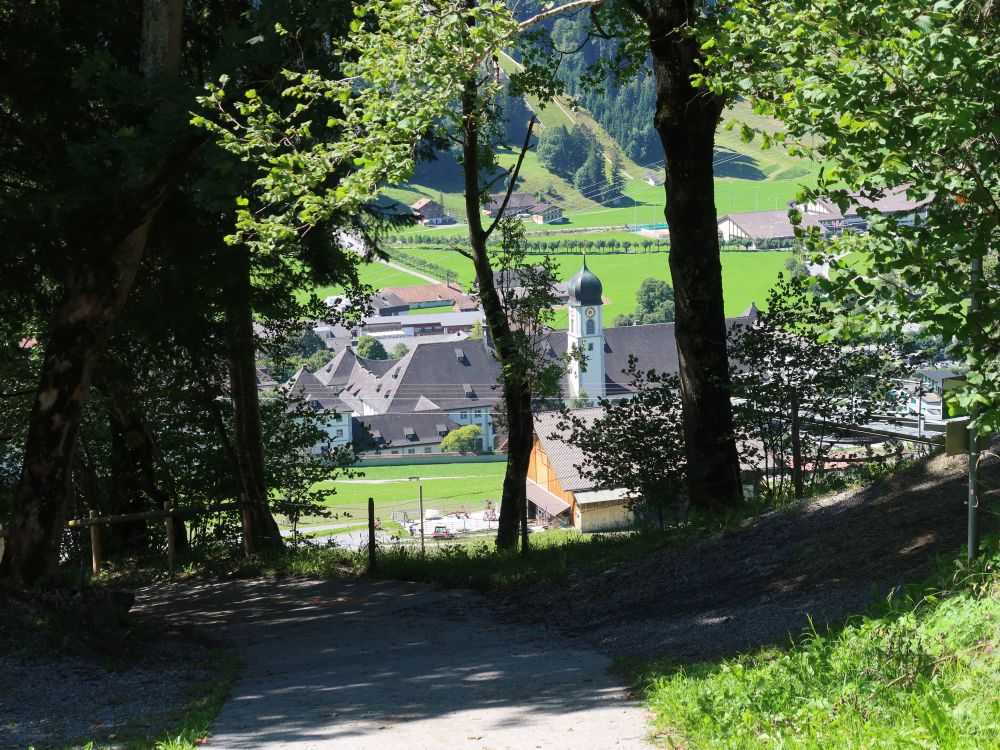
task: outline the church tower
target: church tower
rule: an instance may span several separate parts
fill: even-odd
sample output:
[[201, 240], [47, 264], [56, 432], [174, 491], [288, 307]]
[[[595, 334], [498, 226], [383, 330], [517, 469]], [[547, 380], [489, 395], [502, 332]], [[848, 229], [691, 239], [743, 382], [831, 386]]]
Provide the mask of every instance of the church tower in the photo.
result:
[[576, 398], [582, 395], [593, 400], [606, 396], [602, 309], [603, 305], [601, 281], [587, 268], [585, 258], [582, 268], [567, 284], [568, 296], [568, 323], [567, 342], [569, 351], [578, 348], [586, 358], [583, 368], [578, 360], [571, 363], [567, 374], [570, 388], [569, 397]]

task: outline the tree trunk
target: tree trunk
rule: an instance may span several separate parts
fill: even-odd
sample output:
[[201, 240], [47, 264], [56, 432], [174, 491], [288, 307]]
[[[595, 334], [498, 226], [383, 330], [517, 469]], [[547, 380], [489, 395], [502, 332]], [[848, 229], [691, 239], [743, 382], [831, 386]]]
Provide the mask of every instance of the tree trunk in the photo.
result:
[[697, 15], [692, 0], [652, 0], [647, 18], [657, 91], [657, 104], [654, 124], [665, 151], [666, 218], [669, 226], [671, 275], [675, 293], [676, 337], [679, 357], [684, 433], [692, 505], [717, 509], [734, 503], [743, 497], [732, 413], [720, 253], [714, 194], [714, 136], [724, 103], [723, 98], [691, 85], [691, 76], [700, 71], [696, 64], [701, 54], [697, 37], [682, 35], [680, 30], [696, 25]]
[[[533, 423], [531, 407], [531, 383], [526, 374], [511, 372], [507, 366], [516, 361], [510, 324], [494, 282], [493, 270], [487, 251], [488, 234], [482, 223], [478, 161], [480, 112], [476, 104], [475, 82], [470, 80], [466, 85], [462, 98], [463, 116], [463, 161], [465, 200], [470, 242], [480, 297], [490, 335], [504, 371], [502, 388], [508, 428], [508, 460], [503, 484], [498, 521], [497, 546], [502, 549], [512, 549], [517, 545], [519, 528], [526, 513], [526, 481], [533, 440]], [[522, 540], [522, 554], [527, 554], [528, 546], [526, 531]]]
[[[106, 397], [114, 438], [114, 429], [119, 430], [124, 440], [130, 478], [134, 481], [135, 488], [145, 493], [149, 502], [134, 510], [151, 509], [160, 510], [171, 498], [156, 479], [156, 449], [153, 436], [130, 388], [105, 371], [100, 373], [97, 385]], [[175, 516], [172, 519], [176, 547], [187, 548], [188, 540], [183, 520]], [[138, 522], [142, 528], [142, 548], [148, 548], [148, 529], [145, 522]]]
[[[0, 564], [0, 577], [19, 587], [53, 586], [57, 581], [60, 536], [72, 495], [71, 477], [79, 431], [96, 364], [133, 285], [144, 252], [149, 226], [175, 177], [182, 172], [184, 160], [174, 159], [142, 176], [135, 184], [131, 199], [111, 210], [102, 231], [80, 250], [80, 260], [67, 272], [62, 298], [47, 340], [36, 396], [30, 413], [21, 475], [16, 492], [10, 539]], [[145, 0], [141, 65], [147, 76], [176, 77], [179, 69], [183, 0]]]
[[790, 422], [792, 457], [792, 480], [795, 499], [803, 499], [804, 493], [802, 470], [802, 454], [798, 396], [797, 390], [793, 388], [790, 395]]
[[235, 248], [229, 252], [235, 253], [238, 266], [226, 312], [230, 338], [228, 353], [231, 397], [234, 413], [234, 445], [237, 465], [243, 490], [249, 502], [255, 549], [283, 546], [280, 531], [269, 509], [261, 421], [256, 378], [255, 347], [250, 289], [251, 281], [249, 255], [245, 249]]

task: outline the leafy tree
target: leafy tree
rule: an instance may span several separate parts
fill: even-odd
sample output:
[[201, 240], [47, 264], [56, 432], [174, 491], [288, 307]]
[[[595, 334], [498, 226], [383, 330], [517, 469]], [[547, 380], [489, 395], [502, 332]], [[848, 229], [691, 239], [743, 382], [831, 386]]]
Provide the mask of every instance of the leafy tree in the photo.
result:
[[399, 341], [393, 349], [388, 359], [401, 359], [408, 354], [409, 350], [405, 343]]
[[871, 343], [861, 347], [823, 338], [837, 313], [808, 287], [808, 282], [796, 276], [787, 280], [781, 277], [768, 296], [767, 308], [750, 325], [734, 327], [730, 333], [730, 349], [736, 366], [733, 372], [734, 392], [740, 397], [739, 420], [761, 446], [762, 478], [773, 496], [781, 495], [789, 478], [795, 498], [804, 497], [804, 466], [813, 466], [812, 483], [816, 479], [838, 425], [857, 426], [870, 422], [874, 413], [886, 411], [898, 402], [898, 377], [902, 376], [889, 345]]
[[582, 166], [574, 174], [574, 185], [580, 192], [589, 197], [600, 198], [604, 191], [603, 184], [605, 180], [604, 162], [597, 148], [591, 150]]
[[636, 295], [636, 309], [634, 313], [616, 316], [615, 325], [641, 325], [673, 321], [675, 317], [674, 294], [673, 290], [667, 282], [650, 277], [642, 281]]
[[484, 336], [483, 328], [482, 324], [479, 320], [475, 320], [469, 334], [469, 339], [478, 341], [483, 340]]
[[[864, 315], [855, 308], [840, 315], [837, 328], [878, 333], [915, 323], [951, 342], [968, 369], [967, 386], [957, 395], [973, 416], [970, 461], [980, 460], [975, 438], [980, 430], [1000, 427], [1000, 290], [996, 239], [1000, 230], [1000, 189], [995, 179], [1000, 81], [1000, 11], [995, 3], [941, 1], [928, 6], [909, 0], [896, 0], [872, 6], [825, 0], [819, 3], [734, 3], [729, 35], [716, 53], [719, 82], [752, 97], [758, 110], [782, 119], [788, 132], [774, 138], [795, 153], [809, 155], [824, 165], [816, 191], [804, 191], [803, 199], [829, 196], [843, 211], [853, 202], [870, 227], [864, 235], [845, 235], [828, 242], [813, 233], [807, 240], [814, 252], [827, 254], [833, 274], [821, 283], [835, 293], [864, 300]], [[868, 202], [894, 190], [916, 199], [932, 199], [926, 218], [912, 226], [898, 215], [882, 214]], [[970, 558], [978, 551], [977, 500], [970, 503]], [[840, 253], [862, 251], [868, 259], [864, 269], [850, 267]], [[731, 59], [747, 61], [738, 77], [731, 76]], [[766, 63], [751, 52], [769, 47]], [[867, 200], [852, 199], [844, 185]]]
[[[811, 251], [824, 253], [831, 261], [831, 279], [821, 283], [835, 294], [863, 300], [838, 317], [836, 327], [873, 333], [897, 330], [905, 323], [921, 323], [926, 334], [955, 342], [955, 351], [970, 368], [969, 385], [961, 399], [965, 405], [980, 410], [979, 421], [986, 429], [1000, 425], [1000, 290], [996, 269], [996, 239], [1000, 222], [1000, 189], [994, 179], [997, 123], [1000, 92], [1000, 9], [993, 3], [938, 2], [929, 7], [910, 0], [897, 0], [872, 6], [827, 0], [818, 3], [735, 3], [714, 77], [753, 99], [756, 109], [781, 119], [788, 131], [765, 140], [835, 167], [822, 172], [816, 189], [805, 191], [803, 199], [830, 197], [843, 210], [854, 204], [869, 223], [869, 232], [826, 240], [808, 236]], [[871, 200], [896, 189], [915, 199], [935, 198], [927, 207], [928, 217], [911, 227], [905, 217], [879, 213], [865, 200], [850, 198], [843, 185]], [[739, 76], [729, 75], [729, 61], [761, 48], [771, 49], [766, 65], [748, 65]], [[839, 254], [850, 249], [866, 253], [865, 269], [854, 268]], [[754, 130], [745, 126], [745, 137], [754, 137]]]
[[620, 488], [628, 491], [632, 510], [654, 514], [660, 527], [664, 528], [664, 509], [681, 504], [685, 497], [687, 468], [682, 435], [681, 403], [678, 394], [680, 383], [676, 376], [639, 371], [635, 356], [630, 356], [626, 372], [635, 390], [635, 397], [616, 400], [600, 399], [598, 407], [576, 411], [565, 410], [559, 423], [562, 439], [579, 447], [587, 458], [586, 463], [577, 467], [581, 474], [607, 488]]
[[[724, 87], [706, 85], [703, 67], [711, 53], [701, 45], [710, 41], [726, 16], [728, 4], [687, 0], [621, 0], [601, 3], [589, 17], [594, 36], [615, 38], [618, 43], [595, 61], [584, 81], [626, 83], [642, 71], [651, 55], [656, 104], [653, 125], [664, 152], [666, 218], [669, 228], [671, 251], [669, 259], [672, 281], [676, 289], [676, 338], [680, 356], [685, 439], [693, 505], [718, 508], [742, 500], [742, 488], [731, 402], [719, 243], [714, 193], [714, 135], [729, 95]], [[547, 59], [550, 65], [560, 61], [567, 51], [555, 48]]]
[[467, 453], [474, 452], [478, 449], [483, 431], [478, 425], [466, 425], [449, 432], [442, 440], [440, 449], [444, 452], [450, 452]]
[[382, 343], [376, 338], [369, 335], [364, 335], [359, 338], [356, 348], [356, 353], [362, 358], [374, 360], [387, 360], [389, 357]]
[[624, 166], [620, 155], [616, 150], [612, 156], [610, 167], [610, 172], [608, 192], [608, 198], [609, 202], [616, 202], [621, 200], [624, 196], [625, 183], [624, 174]]
[[[216, 397], [228, 397], [231, 454], [222, 467], [231, 483], [213, 498], [246, 493], [252, 504], [255, 537], [281, 542], [267, 507], [266, 469], [254, 371], [253, 314], [264, 309], [286, 322], [309, 317], [292, 297], [316, 275], [351, 268], [357, 256], [328, 253], [330, 232], [285, 236], [287, 256], [226, 246], [222, 236], [232, 231], [235, 196], [255, 196], [244, 163], [206, 146], [210, 136], [189, 126], [190, 112], [207, 76], [225, 67], [236, 81], [270, 80], [279, 68], [296, 68], [321, 48], [326, 71], [339, 62], [326, 53], [328, 40], [345, 29], [344, 4], [307, 1], [251, 3], [205, 2], [195, 11], [178, 0], [149, 0], [143, 3], [108, 2], [83, 11], [70, 1], [36, 4], [14, 13], [0, 13], [4, 102], [0, 139], [6, 200], [0, 218], [7, 243], [0, 249], [7, 269], [0, 287], [13, 278], [31, 279], [16, 295], [2, 295], [18, 307], [17, 325], [28, 323], [40, 343], [35, 389], [49, 395], [33, 409], [23, 410], [12, 539], [0, 571], [14, 585], [47, 585], [55, 580], [63, 522], [74, 501], [72, 486], [112, 465], [111, 495], [129, 494], [151, 503], [149, 464], [125, 443], [149, 444], [136, 425], [148, 418], [146, 433], [165, 424], [148, 416], [148, 402], [93, 394], [117, 386], [103, 374], [106, 359], [172, 384], [175, 368], [205, 369], [198, 381], [198, 410], [215, 415]], [[285, 39], [273, 32], [277, 20], [303, 30], [299, 39]], [[177, 463], [168, 472], [158, 463], [159, 482], [179, 484]], [[155, 319], [141, 309], [146, 298], [162, 300]], [[93, 461], [77, 461], [84, 432]], [[188, 251], [201, 279], [177, 261]], [[164, 345], [174, 360], [153, 356], [150, 349]], [[140, 472], [123, 471], [130, 451]], [[179, 438], [195, 440], [196, 429], [177, 430]], [[257, 96], [272, 97], [274, 90], [264, 83]], [[222, 442], [222, 431], [212, 429], [212, 439]]]

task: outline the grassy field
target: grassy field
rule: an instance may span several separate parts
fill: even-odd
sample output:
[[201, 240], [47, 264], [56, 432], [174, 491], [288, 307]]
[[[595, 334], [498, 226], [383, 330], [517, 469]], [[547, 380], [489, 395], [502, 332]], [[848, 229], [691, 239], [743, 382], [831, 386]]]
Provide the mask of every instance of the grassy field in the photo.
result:
[[[364, 264], [359, 267], [362, 282], [368, 284], [376, 289], [388, 287], [398, 287], [423, 285], [429, 283], [425, 280], [406, 272], [397, 270], [381, 263]], [[316, 288], [316, 293], [322, 298], [341, 293], [341, 287], [334, 285]]]
[[[437, 509], [445, 513], [460, 509], [481, 510], [486, 499], [499, 500], [506, 465], [502, 462], [489, 462], [372, 467], [363, 470], [365, 475], [361, 480], [335, 480], [319, 483], [316, 488], [333, 490], [325, 499], [325, 505], [337, 514], [350, 514], [353, 519], [367, 516], [367, 501], [370, 496], [375, 499], [376, 512], [384, 519], [390, 517], [393, 510], [412, 510], [418, 508], [418, 484], [423, 486], [424, 507]], [[409, 477], [420, 477], [410, 481]]]
[[[617, 314], [633, 312], [635, 305], [635, 295], [641, 282], [650, 277], [671, 281], [667, 255], [661, 252], [623, 255], [589, 255], [587, 259], [588, 266], [603, 282], [605, 301], [604, 319], [610, 324]], [[731, 316], [741, 313], [752, 301], [760, 305], [790, 256], [788, 252], [730, 252], [722, 254], [723, 278], [726, 314]], [[442, 247], [409, 249], [408, 253], [454, 271], [463, 287], [472, 284], [474, 274], [470, 262], [459, 254]], [[578, 255], [555, 255], [559, 279], [568, 280], [580, 269], [582, 258]], [[555, 326], [562, 327], [566, 325], [565, 309], [559, 309]], [[642, 238], [635, 235], [628, 235], [639, 242]]]
[[652, 666], [642, 676], [660, 741], [666, 747], [805, 748], [996, 748], [1000, 731], [1000, 701], [996, 690], [1000, 680], [1000, 580], [996, 574], [1000, 561], [994, 541], [990, 555], [971, 566], [944, 567], [941, 578], [912, 596], [898, 596], [872, 613], [828, 634], [814, 631], [789, 649], [768, 649], [749, 655], [680, 669], [669, 666]]

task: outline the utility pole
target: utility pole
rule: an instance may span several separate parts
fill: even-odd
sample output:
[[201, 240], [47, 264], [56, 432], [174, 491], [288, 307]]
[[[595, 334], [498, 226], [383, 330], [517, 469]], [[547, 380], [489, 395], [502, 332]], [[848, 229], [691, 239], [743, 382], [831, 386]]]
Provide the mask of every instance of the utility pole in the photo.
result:
[[422, 555], [425, 554], [425, 542], [424, 519], [424, 508], [423, 499], [422, 484], [418, 484], [418, 489], [419, 512], [420, 516], [420, 529], [421, 551]]

